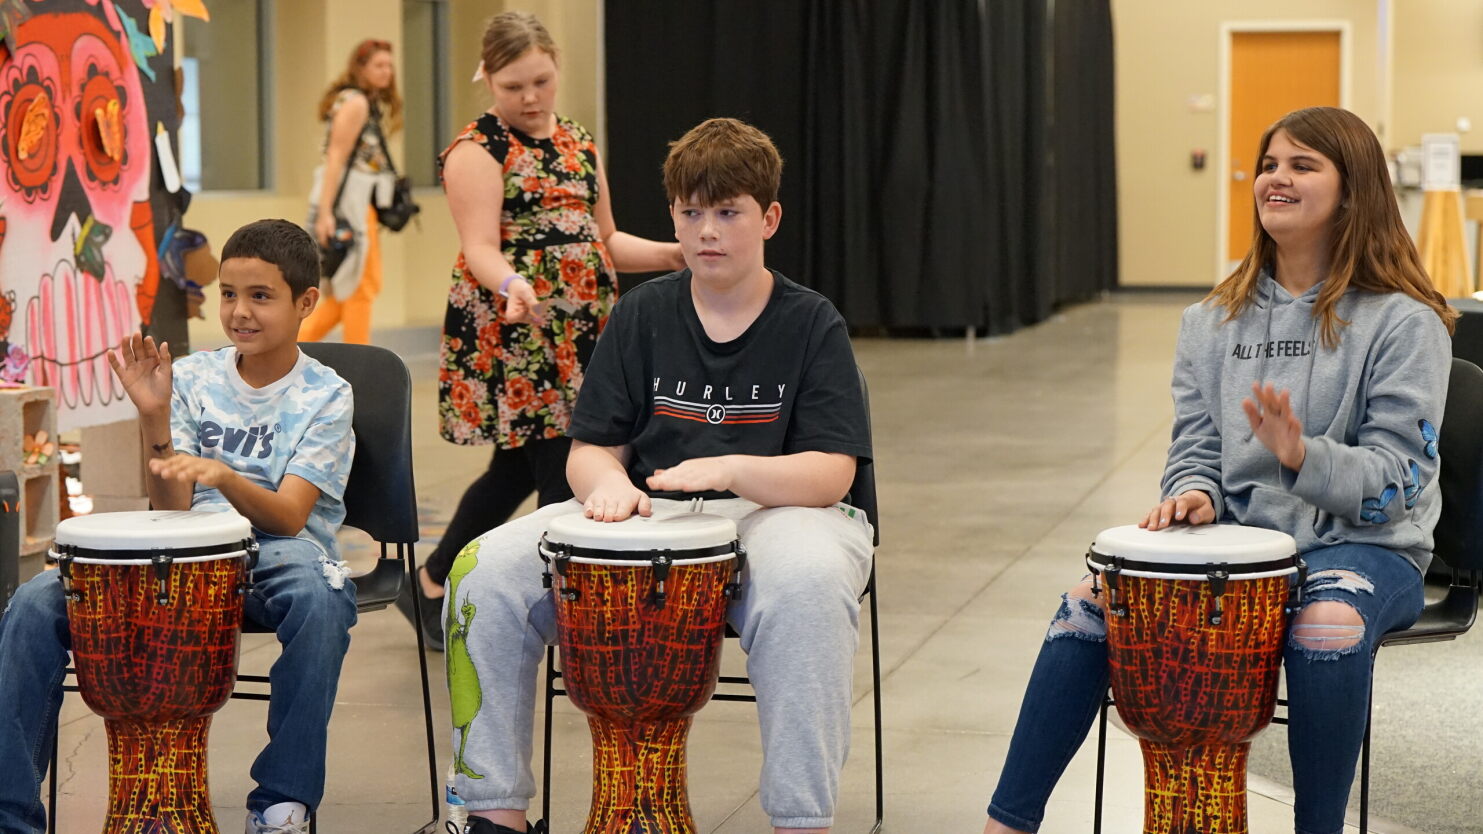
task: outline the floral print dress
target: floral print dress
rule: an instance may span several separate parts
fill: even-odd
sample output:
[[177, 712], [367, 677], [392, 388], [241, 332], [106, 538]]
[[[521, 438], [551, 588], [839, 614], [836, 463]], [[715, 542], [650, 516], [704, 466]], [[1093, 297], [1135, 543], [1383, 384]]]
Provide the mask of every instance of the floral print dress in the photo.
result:
[[497, 444], [501, 448], [517, 448], [532, 440], [564, 436], [585, 368], [615, 300], [618, 289], [611, 259], [599, 235], [594, 209], [598, 198], [596, 146], [584, 127], [561, 117], [551, 138], [536, 139], [518, 131], [493, 114], [485, 114], [465, 128], [439, 158], [440, 170], [450, 150], [461, 141], [476, 141], [503, 165], [504, 189], [501, 223], [502, 255], [532, 285], [537, 297], [546, 304], [544, 326], [505, 322], [503, 299], [476, 281], [461, 252], [455, 263], [443, 330], [439, 383], [440, 430], [444, 438], [457, 444]]

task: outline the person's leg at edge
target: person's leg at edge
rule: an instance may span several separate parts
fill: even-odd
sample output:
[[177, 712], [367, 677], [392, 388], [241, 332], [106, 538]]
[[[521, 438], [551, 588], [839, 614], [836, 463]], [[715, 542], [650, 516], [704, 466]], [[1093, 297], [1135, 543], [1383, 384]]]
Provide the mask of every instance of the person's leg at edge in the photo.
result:
[[860, 597], [869, 576], [872, 550], [870, 529], [863, 519], [850, 519], [834, 508], [758, 508], [750, 502], [734, 499], [707, 503], [705, 510], [736, 518], [748, 558], [741, 597], [730, 605], [729, 618], [739, 632], [757, 702], [763, 754], [759, 796], [776, 832], [824, 832], [832, 828], [840, 774], [850, 746], [853, 666], [858, 640]]
[[1303, 607], [1291, 625], [1283, 654], [1289, 701], [1288, 742], [1294, 777], [1294, 815], [1297, 834], [1337, 834], [1343, 830], [1345, 811], [1366, 726], [1375, 643], [1387, 632], [1411, 625], [1424, 604], [1421, 573], [1405, 556], [1371, 545], [1343, 544], [1304, 553], [1309, 568]]
[[534, 479], [539, 507], [570, 500], [574, 497], [566, 476], [566, 466], [571, 446], [571, 439], [563, 436], [529, 443], [524, 448]]
[[369, 209], [365, 237], [366, 252], [360, 282], [356, 289], [342, 305], [341, 316], [343, 339], [346, 344], [371, 344], [372, 303], [380, 291], [382, 265], [379, 241], [379, 227], [373, 206]]
[[1048, 630], [1029, 681], [1000, 779], [989, 807], [985, 834], [1039, 831], [1047, 801], [1070, 760], [1079, 749], [1097, 715], [1109, 684], [1104, 608], [1092, 595], [1089, 578], [1067, 592]]
[[492, 454], [488, 468], [467, 487], [439, 542], [418, 571], [425, 598], [437, 599], [442, 597], [449, 572], [458, 553], [469, 542], [506, 522], [536, 487], [528, 456], [519, 449], [495, 448]]
[[420, 583], [427, 599], [441, 598], [448, 571], [459, 549], [473, 538], [506, 522], [526, 499], [532, 490], [536, 490], [540, 507], [569, 500], [573, 497], [564, 473], [571, 441], [566, 437], [530, 441], [517, 449], [496, 450], [488, 470], [467, 489], [442, 539], [419, 572]]
[[356, 621], [355, 586], [336, 567], [326, 564], [318, 547], [308, 540], [260, 536], [260, 558], [254, 574], [255, 587], [245, 600], [245, 616], [254, 622], [274, 629], [283, 651], [270, 669], [270, 696], [267, 727], [270, 741], [250, 768], [257, 786], [247, 797], [247, 810], [258, 814], [278, 803], [300, 803], [312, 812], [322, 800], [326, 765], [328, 726], [335, 699], [342, 662], [350, 642], [349, 629]]
[[448, 578], [449, 599], [446, 605], [447, 665], [456, 787], [471, 814], [521, 832], [525, 831], [525, 813], [536, 790], [531, 765], [537, 674], [547, 644], [555, 639], [555, 614], [549, 590], [543, 587], [536, 543], [549, 518], [581, 509], [575, 502], [547, 506], [486, 533], [458, 554]]
[[40, 832], [46, 829], [46, 812], [40, 796], [42, 782], [48, 767], [63, 693], [61, 687], [71, 640], [58, 572], [48, 570], [19, 586], [0, 619], [0, 704], [6, 705], [0, 719], [0, 771], [6, 775], [0, 779], [0, 832]]

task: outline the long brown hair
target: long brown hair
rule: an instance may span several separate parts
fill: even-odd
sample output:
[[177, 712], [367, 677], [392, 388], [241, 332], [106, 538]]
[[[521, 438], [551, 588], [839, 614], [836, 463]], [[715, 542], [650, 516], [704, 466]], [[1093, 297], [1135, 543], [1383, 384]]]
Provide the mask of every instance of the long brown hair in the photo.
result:
[[344, 89], [359, 89], [365, 94], [381, 116], [383, 131], [389, 136], [401, 129], [403, 103], [398, 91], [394, 73], [389, 87], [379, 91], [363, 90], [360, 85], [359, 76], [361, 68], [378, 52], [392, 52], [392, 43], [376, 39], [367, 39], [360, 42], [351, 53], [344, 71], [329, 85], [318, 107], [318, 116], [321, 121], [327, 119], [338, 96]]
[[[1323, 344], [1330, 349], [1338, 345], [1340, 328], [1349, 324], [1336, 313], [1336, 305], [1350, 286], [1374, 293], [1402, 292], [1434, 309], [1450, 333], [1459, 314], [1429, 280], [1413, 243], [1402, 222], [1383, 152], [1375, 135], [1361, 119], [1347, 110], [1329, 107], [1311, 107], [1291, 112], [1270, 126], [1262, 135], [1257, 156], [1258, 170], [1275, 133], [1281, 129], [1295, 142], [1319, 152], [1336, 166], [1343, 186], [1330, 240], [1330, 271], [1315, 303], [1312, 315], [1320, 320]], [[1277, 245], [1260, 223], [1259, 206], [1254, 206], [1253, 240], [1246, 256], [1233, 273], [1216, 286], [1206, 298], [1227, 308], [1227, 322], [1239, 316], [1256, 296], [1261, 271], [1274, 265]]]

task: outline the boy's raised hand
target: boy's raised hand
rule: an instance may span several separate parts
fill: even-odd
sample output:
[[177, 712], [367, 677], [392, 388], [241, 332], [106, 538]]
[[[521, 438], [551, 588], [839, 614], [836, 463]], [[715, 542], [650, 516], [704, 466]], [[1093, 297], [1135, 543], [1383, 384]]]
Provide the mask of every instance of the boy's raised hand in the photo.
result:
[[152, 338], [135, 333], [122, 341], [117, 349], [108, 351], [109, 364], [141, 415], [168, 413], [172, 394], [172, 380], [171, 359], [166, 341], [156, 344]]

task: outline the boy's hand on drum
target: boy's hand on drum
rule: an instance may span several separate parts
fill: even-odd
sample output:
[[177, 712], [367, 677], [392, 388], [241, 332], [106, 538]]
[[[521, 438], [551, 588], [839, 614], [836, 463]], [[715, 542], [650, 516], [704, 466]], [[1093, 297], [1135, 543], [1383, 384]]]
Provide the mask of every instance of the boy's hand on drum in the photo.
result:
[[1176, 523], [1186, 523], [1193, 525], [1212, 523], [1215, 519], [1213, 503], [1206, 491], [1196, 489], [1165, 500], [1151, 510], [1138, 526], [1153, 531], [1164, 529]]
[[151, 473], [163, 479], [199, 484], [209, 488], [220, 489], [228, 480], [238, 476], [230, 467], [219, 461], [178, 453], [164, 458], [152, 458], [147, 462]]
[[136, 333], [122, 341], [117, 349], [108, 351], [108, 361], [113, 371], [125, 388], [131, 400], [142, 416], [168, 414], [172, 395], [172, 380], [171, 359], [166, 342], [155, 343], [152, 337], [145, 337]]
[[732, 471], [726, 456], [692, 458], [668, 469], [658, 469], [646, 481], [650, 488], [659, 491], [699, 492], [713, 491], [718, 492], [730, 491], [732, 484]]
[[1300, 470], [1306, 456], [1301, 423], [1293, 413], [1289, 391], [1285, 389], [1279, 392], [1270, 383], [1265, 386], [1258, 382], [1252, 385], [1253, 398], [1243, 399], [1242, 406], [1255, 436], [1271, 451], [1276, 455], [1283, 466], [1295, 472]]
[[652, 502], [647, 494], [633, 486], [624, 474], [621, 483], [601, 484], [588, 496], [583, 505], [583, 516], [604, 522], [616, 522], [625, 520], [636, 513], [641, 516], [648, 517], [652, 515]]

